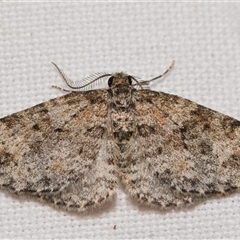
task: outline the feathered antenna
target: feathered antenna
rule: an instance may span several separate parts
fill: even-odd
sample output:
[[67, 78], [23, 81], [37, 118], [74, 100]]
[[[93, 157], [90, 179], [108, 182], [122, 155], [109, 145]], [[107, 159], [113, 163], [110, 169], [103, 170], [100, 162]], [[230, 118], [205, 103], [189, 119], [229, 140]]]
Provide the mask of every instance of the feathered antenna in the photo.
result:
[[140, 84], [142, 86], [149, 85], [149, 83], [156, 80], [160, 78], [162, 78], [167, 75], [168, 72], [173, 68], [175, 61], [173, 61], [169, 68], [162, 74], [149, 80], [139, 81], [134, 77], [132, 77], [134, 80], [138, 82], [139, 83], [132, 85], [135, 86]]
[[[102, 84], [103, 82], [103, 80], [102, 81], [98, 81], [99, 79], [104, 79], [102, 78], [113, 76], [112, 74], [106, 73], [100, 72], [102, 73], [96, 73], [89, 76], [85, 78], [80, 81], [76, 81], [76, 82], [69, 79], [65, 74], [56, 64], [52, 62], [52, 64], [56, 67], [63, 79], [66, 83], [71, 89], [74, 89], [74, 91], [73, 91], [66, 89], [61, 88], [57, 86], [51, 86], [53, 87], [62, 90], [60, 91], [71, 92], [76, 92], [78, 91], [91, 89], [98, 84]], [[154, 81], [165, 76], [172, 68], [174, 65], [175, 61], [173, 61], [169, 68], [162, 74], [156, 77], [149, 80], [139, 81], [136, 77], [132, 76], [129, 76], [135, 81], [135, 85], [134, 83], [133, 86], [137, 86], [142, 89], [143, 89], [143, 86], [148, 86], [150, 82]]]
[[[75, 91], [78, 91], [92, 89], [93, 86], [95, 86], [97, 85], [93, 83], [102, 84], [102, 81], [98, 82], [100, 81], [97, 82], [97, 80], [102, 79], [106, 77], [111, 76], [111, 74], [102, 72], [93, 74], [85, 78], [80, 81], [73, 81], [67, 77], [63, 71], [54, 63], [52, 61], [52, 64], [56, 67], [63, 79], [69, 87]], [[68, 92], [73, 92], [73, 91], [65, 89], [63, 89], [57, 86], [51, 86], [58, 89]]]

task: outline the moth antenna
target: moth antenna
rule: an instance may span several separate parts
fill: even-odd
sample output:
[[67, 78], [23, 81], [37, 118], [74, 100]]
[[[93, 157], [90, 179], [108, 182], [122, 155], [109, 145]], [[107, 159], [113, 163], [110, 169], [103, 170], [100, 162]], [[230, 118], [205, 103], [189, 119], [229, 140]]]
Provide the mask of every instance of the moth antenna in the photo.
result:
[[[70, 88], [73, 89], [79, 90], [91, 85], [95, 82], [102, 78], [107, 77], [112, 75], [108, 73], [96, 73], [89, 76], [85, 78], [80, 81], [77, 81], [75, 82], [68, 78], [62, 70], [53, 62], [52, 63], [56, 68], [62, 77], [63, 79]], [[85, 83], [87, 84], [84, 84]]]
[[175, 63], [174, 59], [172, 62], [172, 63], [168, 69], [162, 74], [149, 80], [145, 80], [140, 82], [141, 85], [149, 85], [149, 83], [158, 79], [162, 78], [167, 75], [167, 74], [173, 67]]
[[65, 82], [70, 88], [72, 88], [69, 82], [73, 81], [69, 79], [68, 78], [65, 74], [57, 65], [57, 63], [56, 65], [53, 61], [52, 63], [56, 68]]
[[55, 85], [52, 85], [52, 87], [64, 92], [70, 92], [68, 93], [72, 92], [73, 92], [73, 91], [66, 89], [60, 87]]
[[143, 89], [142, 84], [142, 83], [138, 81], [135, 77], [131, 76], [131, 78], [137, 83], [132, 85], [135, 86], [136, 86], [136, 85], [140, 87], [142, 89]]

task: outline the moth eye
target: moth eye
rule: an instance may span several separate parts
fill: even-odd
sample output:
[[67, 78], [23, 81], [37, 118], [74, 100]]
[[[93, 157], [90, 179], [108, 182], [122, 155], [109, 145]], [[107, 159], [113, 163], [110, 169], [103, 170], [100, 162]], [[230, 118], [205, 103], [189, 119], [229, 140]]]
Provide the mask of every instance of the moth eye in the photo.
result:
[[110, 88], [113, 82], [114, 77], [110, 77], [108, 80], [108, 85]]
[[132, 77], [130, 76], [128, 76], [128, 79], [129, 85], [132, 85]]

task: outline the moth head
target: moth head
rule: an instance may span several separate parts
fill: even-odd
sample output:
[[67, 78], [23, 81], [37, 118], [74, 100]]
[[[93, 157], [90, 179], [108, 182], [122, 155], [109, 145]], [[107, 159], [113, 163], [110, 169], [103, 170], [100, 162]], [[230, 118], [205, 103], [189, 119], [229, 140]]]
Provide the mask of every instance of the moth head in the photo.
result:
[[119, 85], [132, 85], [132, 76], [129, 75], [122, 72], [118, 73], [116, 73], [111, 75], [111, 76], [108, 80], [108, 86], [111, 87]]
[[112, 100], [115, 105], [121, 107], [126, 107], [130, 105], [132, 101], [131, 92], [132, 92], [134, 87], [132, 87], [132, 76], [129, 75], [121, 72], [119, 73], [112, 74], [108, 80], [109, 92], [110, 92], [112, 96]]

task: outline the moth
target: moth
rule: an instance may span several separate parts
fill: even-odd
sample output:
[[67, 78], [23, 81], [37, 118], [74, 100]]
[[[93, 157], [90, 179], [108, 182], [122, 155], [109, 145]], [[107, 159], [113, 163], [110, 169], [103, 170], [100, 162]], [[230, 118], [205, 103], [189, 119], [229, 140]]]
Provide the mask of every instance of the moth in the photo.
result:
[[[18, 194], [31, 195], [64, 209], [82, 212], [95, 208], [111, 200], [115, 197], [119, 181], [121, 181], [130, 195], [141, 203], [165, 209], [171, 207], [177, 207], [194, 204], [210, 197], [226, 195], [237, 190], [240, 185], [240, 121], [178, 96], [161, 92], [153, 91], [147, 88], [148, 84], [166, 75], [173, 65], [164, 74], [147, 81], [142, 81], [133, 76], [123, 73], [107, 74], [103, 73], [93, 75], [79, 82], [73, 82], [56, 66], [66, 83], [72, 90], [66, 95], [47, 101], [25, 110], [13, 114], [0, 119], [0, 187]], [[108, 88], [104, 89], [92, 90], [87, 89], [97, 82], [108, 78]]]

